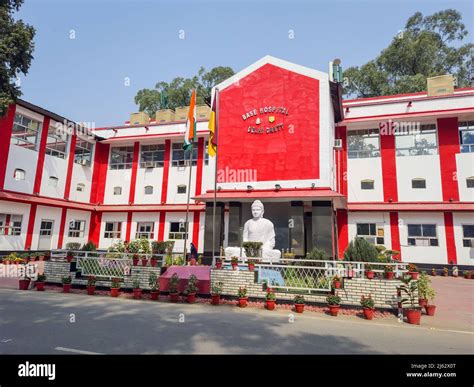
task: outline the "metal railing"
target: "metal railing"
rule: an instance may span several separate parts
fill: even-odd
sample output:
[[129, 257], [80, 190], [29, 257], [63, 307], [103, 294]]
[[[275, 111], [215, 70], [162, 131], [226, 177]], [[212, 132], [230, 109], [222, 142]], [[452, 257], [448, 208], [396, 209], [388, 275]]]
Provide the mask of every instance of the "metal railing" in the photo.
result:
[[90, 276], [108, 278], [123, 278], [131, 274], [131, 268], [133, 263], [131, 259], [123, 258], [109, 258], [104, 256], [100, 257], [90, 257], [86, 252], [85, 256], [77, 257], [76, 269], [80, 270], [82, 276]]

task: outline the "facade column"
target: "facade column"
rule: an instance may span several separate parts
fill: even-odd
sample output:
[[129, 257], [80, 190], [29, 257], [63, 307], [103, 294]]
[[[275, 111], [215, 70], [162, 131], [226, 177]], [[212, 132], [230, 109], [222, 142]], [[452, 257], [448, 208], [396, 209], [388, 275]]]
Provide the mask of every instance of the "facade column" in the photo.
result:
[[0, 190], [3, 190], [4, 186], [10, 146], [10, 138], [11, 138], [16, 108], [16, 104], [11, 104], [8, 108], [6, 116], [0, 119]]
[[442, 191], [443, 201], [459, 201], [459, 190], [457, 178], [457, 173], [456, 154], [460, 153], [460, 149], [458, 121], [457, 117], [451, 117], [447, 118], [441, 118], [437, 119], [439, 156], [440, 164]]
[[44, 116], [42, 128], [40, 138], [40, 143], [38, 151], [38, 159], [36, 171], [35, 181], [34, 183], [33, 194], [39, 195], [41, 187], [44, 165], [46, 146], [48, 133], [50, 121], [49, 117]]

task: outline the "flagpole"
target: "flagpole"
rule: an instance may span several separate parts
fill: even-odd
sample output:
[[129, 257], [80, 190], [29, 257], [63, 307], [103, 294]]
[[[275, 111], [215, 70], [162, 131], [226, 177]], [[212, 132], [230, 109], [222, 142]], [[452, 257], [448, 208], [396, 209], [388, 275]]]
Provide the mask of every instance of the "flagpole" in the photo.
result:
[[[215, 252], [215, 236], [216, 238], [215, 231], [216, 212], [217, 190], [217, 176], [218, 154], [218, 147], [216, 147], [215, 162], [214, 190], [213, 207], [213, 212], [212, 235], [212, 261], [214, 260]], [[219, 91], [216, 87], [215, 91], [216, 105], [215, 119], [214, 136], [215, 140], [215, 144], [217, 144], [218, 119], [219, 109]]]

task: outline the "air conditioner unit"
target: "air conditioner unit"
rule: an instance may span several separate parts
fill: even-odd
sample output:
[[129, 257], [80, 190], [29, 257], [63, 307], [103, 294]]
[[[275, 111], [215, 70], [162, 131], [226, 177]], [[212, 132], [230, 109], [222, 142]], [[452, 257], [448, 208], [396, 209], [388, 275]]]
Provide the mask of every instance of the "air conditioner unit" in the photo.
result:
[[152, 161], [148, 161], [145, 163], [145, 167], [148, 168], [153, 168], [154, 166], [154, 162]]
[[337, 149], [342, 149], [342, 139], [335, 139], [334, 142], [334, 148]]

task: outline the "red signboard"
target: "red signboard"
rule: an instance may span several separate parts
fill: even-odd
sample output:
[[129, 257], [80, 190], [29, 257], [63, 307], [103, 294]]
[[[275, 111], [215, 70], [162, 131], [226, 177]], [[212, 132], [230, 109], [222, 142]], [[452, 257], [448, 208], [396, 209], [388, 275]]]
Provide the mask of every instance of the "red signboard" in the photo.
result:
[[266, 64], [221, 91], [219, 102], [218, 157], [218, 182], [303, 180], [318, 179], [320, 173], [319, 156], [320, 109], [319, 80], [272, 65]]

